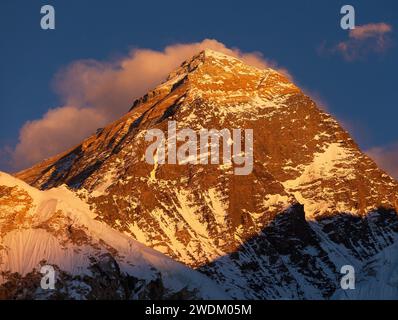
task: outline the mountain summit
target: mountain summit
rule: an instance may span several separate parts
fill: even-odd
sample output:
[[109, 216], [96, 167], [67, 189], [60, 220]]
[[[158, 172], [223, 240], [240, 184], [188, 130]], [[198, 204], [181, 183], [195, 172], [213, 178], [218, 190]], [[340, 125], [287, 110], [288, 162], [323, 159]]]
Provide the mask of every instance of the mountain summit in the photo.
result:
[[[284, 75], [270, 68], [263, 70], [247, 65], [238, 59], [212, 50], [205, 50], [185, 62], [168, 76], [167, 80], [136, 101], [125, 116], [97, 132], [73, 149], [17, 174], [19, 178], [42, 190], [65, 184], [91, 205], [101, 221], [146, 245], [204, 273], [217, 282], [234, 298], [327, 298], [340, 296], [339, 271], [343, 264], [354, 264], [365, 280], [365, 293], [371, 294], [371, 272], [365, 269], [371, 260], [395, 242], [398, 225], [396, 214], [398, 207], [398, 184], [361, 151], [345, 130], [329, 115], [319, 109], [315, 103]], [[231, 165], [147, 163], [144, 155], [148, 144], [144, 134], [153, 128], [166, 132], [170, 121], [175, 121], [178, 130], [189, 128], [198, 132], [202, 129], [253, 129], [253, 171], [247, 175], [234, 175]]]

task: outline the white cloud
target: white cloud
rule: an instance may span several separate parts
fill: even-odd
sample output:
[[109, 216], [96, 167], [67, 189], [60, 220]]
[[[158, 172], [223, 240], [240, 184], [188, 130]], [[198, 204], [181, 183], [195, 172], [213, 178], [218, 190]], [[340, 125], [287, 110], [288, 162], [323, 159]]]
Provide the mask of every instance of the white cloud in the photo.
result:
[[318, 50], [322, 53], [336, 53], [342, 55], [346, 61], [352, 61], [365, 58], [370, 54], [380, 54], [387, 51], [391, 45], [391, 40], [389, 35], [392, 31], [392, 26], [383, 22], [378, 23], [371, 23], [359, 26], [349, 31], [348, 40], [342, 41], [330, 48], [326, 47], [324, 42]]

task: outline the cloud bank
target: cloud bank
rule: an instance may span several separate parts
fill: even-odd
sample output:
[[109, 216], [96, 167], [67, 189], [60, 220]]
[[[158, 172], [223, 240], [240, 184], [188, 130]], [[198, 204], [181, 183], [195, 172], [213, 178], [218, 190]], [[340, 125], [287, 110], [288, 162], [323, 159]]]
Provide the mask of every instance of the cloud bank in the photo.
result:
[[79, 108], [71, 106], [65, 106], [49, 110], [41, 119], [26, 122], [20, 131], [19, 137], [19, 141], [12, 154], [15, 168], [18, 169], [27, 166], [63, 151], [78, 143], [82, 138], [87, 136], [102, 124], [106, 123], [106, 116], [100, 112], [97, 113], [95, 109], [87, 108]]
[[74, 146], [97, 129], [111, 122], [127, 112], [135, 99], [141, 96], [164, 80], [171, 71], [176, 68], [185, 60], [207, 48], [219, 51], [239, 58], [249, 64], [261, 68], [272, 67], [290, 76], [285, 69], [278, 69], [275, 63], [264, 58], [260, 52], [243, 52], [236, 48], [229, 48], [219, 41], [211, 39], [206, 39], [198, 43], [176, 44], [168, 46], [161, 51], [137, 48], [132, 50], [124, 57], [108, 61], [88, 60], [76, 61], [59, 71], [55, 77], [54, 86], [62, 102], [60, 106], [51, 109], [39, 119], [26, 122], [20, 131], [19, 142], [12, 153], [12, 160], [15, 170], [22, 169]]

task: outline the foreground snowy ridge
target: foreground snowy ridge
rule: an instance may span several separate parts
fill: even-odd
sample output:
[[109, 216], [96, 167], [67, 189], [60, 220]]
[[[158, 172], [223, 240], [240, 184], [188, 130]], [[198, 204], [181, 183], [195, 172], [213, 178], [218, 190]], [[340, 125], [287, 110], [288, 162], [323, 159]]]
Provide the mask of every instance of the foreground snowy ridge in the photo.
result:
[[[192, 298], [227, 298], [227, 295], [206, 277], [195, 271], [190, 269], [158, 252], [143, 245], [130, 237], [111, 228], [103, 222], [97, 221], [96, 216], [90, 209], [88, 205], [64, 186], [44, 191], [40, 191], [13, 177], [4, 173], [0, 173], [0, 271], [15, 273], [25, 276], [34, 269], [39, 270], [42, 260], [47, 264], [57, 266], [60, 270], [73, 276], [92, 275], [90, 268], [96, 258], [100, 264], [104, 258], [109, 259], [109, 254], [116, 261], [121, 273], [133, 276], [148, 283], [157, 279], [160, 275], [164, 286], [170, 294], [185, 290], [193, 292]], [[76, 284], [81, 290], [80, 294], [75, 293], [77, 298], [85, 298], [84, 292], [89, 292], [91, 288], [82, 288], [84, 283]], [[2, 277], [0, 283], [7, 281], [7, 277]]]

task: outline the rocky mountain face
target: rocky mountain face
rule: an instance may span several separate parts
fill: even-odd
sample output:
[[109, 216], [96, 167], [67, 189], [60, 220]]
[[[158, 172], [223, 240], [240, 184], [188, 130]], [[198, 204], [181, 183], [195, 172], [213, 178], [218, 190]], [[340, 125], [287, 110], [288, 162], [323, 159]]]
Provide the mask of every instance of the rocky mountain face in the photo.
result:
[[[384, 269], [370, 268], [392, 259], [382, 254], [390, 251], [396, 242], [398, 229], [398, 184], [361, 151], [345, 130], [329, 115], [319, 109], [316, 104], [285, 76], [272, 69], [261, 70], [218, 52], [205, 50], [183, 64], [163, 83], [138, 100], [124, 117], [102, 129], [73, 149], [17, 174], [18, 178], [43, 191], [65, 185], [90, 206], [98, 221], [206, 275], [216, 281], [232, 298], [265, 299], [291, 298], [295, 299], [360, 297], [398, 297], [398, 288], [393, 269], [390, 276], [382, 275]], [[204, 129], [253, 129], [253, 144], [249, 150], [242, 147], [241, 154], [253, 153], [253, 168], [248, 175], [236, 175], [236, 163], [204, 164], [196, 160], [203, 155], [196, 145], [198, 158], [182, 163], [162, 163], [155, 156], [153, 165], [144, 160], [149, 143], [145, 138], [147, 131], [155, 128], [167, 133], [171, 120], [176, 123], [177, 130], [189, 128], [199, 132]], [[354, 265], [361, 289], [348, 293], [340, 288], [340, 267], [345, 264]], [[376, 282], [385, 289], [376, 291], [371, 288]], [[166, 135], [167, 143], [173, 138]], [[181, 147], [185, 140], [176, 143]]]

